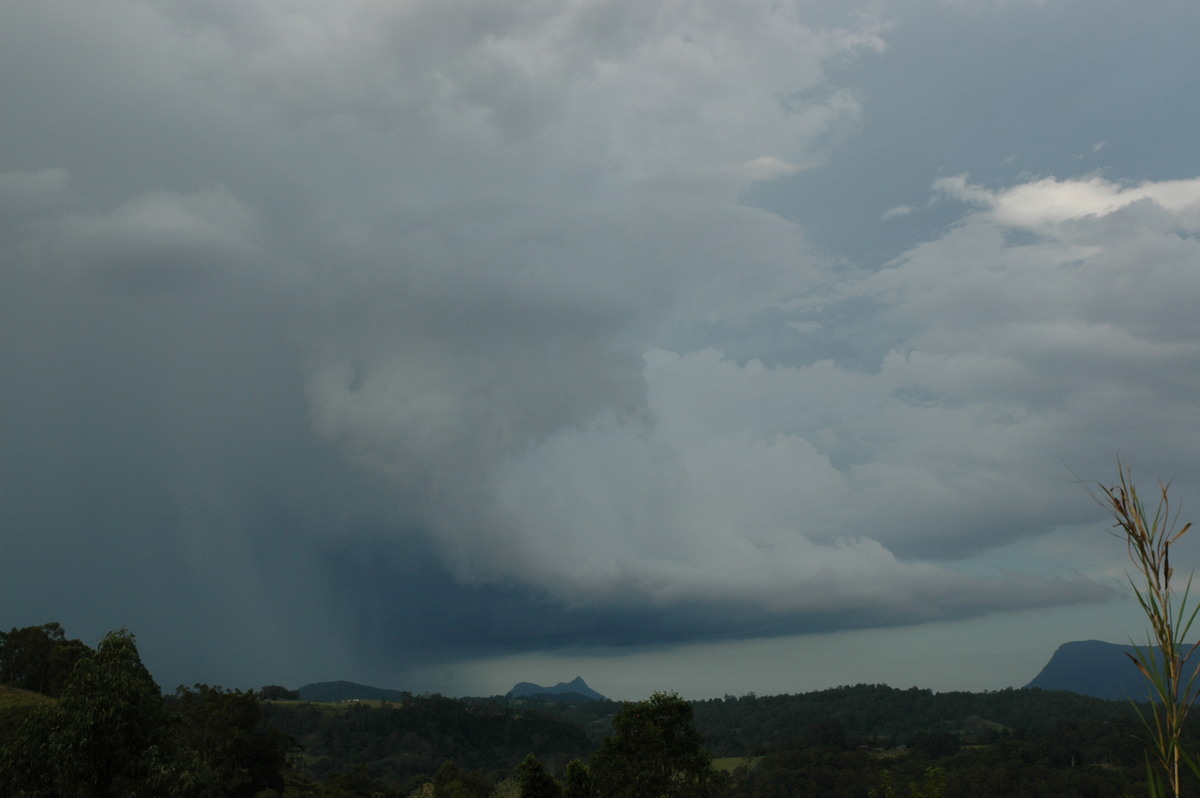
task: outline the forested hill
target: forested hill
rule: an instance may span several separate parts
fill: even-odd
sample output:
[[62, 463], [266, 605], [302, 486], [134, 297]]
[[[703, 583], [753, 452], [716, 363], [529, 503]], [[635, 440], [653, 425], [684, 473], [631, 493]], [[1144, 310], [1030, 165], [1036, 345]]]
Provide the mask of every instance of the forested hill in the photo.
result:
[[960, 743], [983, 742], [1014, 730], [1040, 732], [1064, 722], [1079, 723], [1125, 722], [1136, 718], [1130, 703], [1104, 700], [1069, 692], [1034, 689], [1011, 689], [979, 693], [960, 692], [936, 693], [927, 689], [900, 689], [882, 685], [855, 685], [793, 695], [731, 697], [695, 702], [695, 722], [716, 757], [757, 754], [774, 748], [808, 742], [814, 744], [833, 741], [858, 743], [907, 742], [927, 734], [952, 734]]
[[[1107, 701], [1067, 692], [1019, 689], [980, 693], [939, 693], [917, 688], [899, 689], [881, 685], [858, 685], [794, 695], [747, 696], [691, 702], [696, 727], [713, 757], [759, 757], [784, 751], [890, 749], [899, 747], [933, 757], [950, 755], [970, 745], [986, 745], [1010, 739], [1064, 740], [1061, 730], [1069, 725], [1079, 745], [1095, 745], [1094, 757], [1117, 758], [1116, 749], [1131, 749], [1134, 765], [1139, 765], [1135, 712], [1127, 702]], [[446, 761], [484, 773], [508, 773], [531, 751], [557, 773], [573, 758], [585, 759], [611, 730], [610, 720], [622, 704], [608, 701], [566, 702], [500, 698], [453, 699], [435, 696], [410, 696], [399, 704], [351, 704], [334, 711], [309, 703], [269, 703], [264, 708], [266, 721], [296, 738], [304, 746], [306, 767], [314, 778], [364, 765], [372, 775], [396, 784], [414, 783]]]
[[321, 703], [362, 700], [399, 702], [410, 696], [407, 692], [369, 686], [347, 681], [334, 681], [309, 684], [299, 688], [297, 692], [300, 700]]
[[[747, 696], [692, 702], [661, 692], [642, 702], [501, 697], [462, 699], [401, 693], [398, 700], [309, 702], [296, 691], [274, 686], [247, 692], [199, 684], [165, 696], [140, 659], [132, 633], [112, 631], [93, 650], [53, 623], [0, 633], [0, 795], [143, 795], [351, 798], [512, 798], [525, 795], [580, 798], [644, 795], [624, 788], [651, 774], [674, 774], [647, 795], [677, 798], [833, 798], [909, 795], [985, 798], [1116, 798], [1145, 791], [1144, 731], [1131, 704], [1065, 692], [1026, 689], [964, 694], [860, 684], [798, 695]], [[1182, 747], [1194, 752], [1200, 737], [1189, 723]], [[1193, 781], [1183, 794], [1200, 795]]]

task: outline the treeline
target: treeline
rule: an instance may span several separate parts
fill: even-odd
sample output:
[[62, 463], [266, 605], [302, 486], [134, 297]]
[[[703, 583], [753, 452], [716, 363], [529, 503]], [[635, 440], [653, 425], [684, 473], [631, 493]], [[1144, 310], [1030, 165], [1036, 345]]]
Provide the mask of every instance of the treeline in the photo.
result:
[[958, 692], [938, 693], [925, 689], [860, 684], [794, 695], [728, 697], [695, 703], [696, 723], [714, 754], [719, 757], [761, 754], [780, 747], [929, 745], [934, 738], [951, 738], [959, 744], [984, 744], [1015, 730], [1040, 733], [1064, 722], [1088, 724], [1128, 724], [1137, 718], [1130, 703], [1109, 701], [1063, 691], [1015, 689], [978, 693]]
[[[508, 774], [530, 753], [534, 751], [545, 765], [561, 773], [571, 759], [584, 758], [596, 747], [585, 728], [545, 708], [513, 706], [503, 700], [458, 700], [437, 695], [404, 697], [401, 702], [326, 704], [304, 703], [268, 703], [263, 709], [265, 722], [296, 740], [303, 748], [296, 765], [314, 779], [341, 771], [364, 770], [374, 778], [414, 790], [449, 759], [459, 767], [484, 773], [493, 780]], [[605, 727], [616, 707], [605, 707]]]
[[124, 629], [107, 634], [94, 650], [77, 640], [67, 639], [58, 623], [0, 633], [0, 679], [5, 683], [0, 704], [0, 796], [179, 796], [183, 798], [218, 796], [254, 796], [285, 789], [284, 771], [291, 740], [261, 721], [259, 698], [251, 692], [229, 691], [203, 685], [179, 689], [167, 699], [141, 662], [133, 635]]
[[[256, 693], [199, 685], [165, 696], [142, 663], [132, 634], [124, 629], [107, 634], [95, 649], [67, 637], [58, 623], [0, 632], [0, 796], [22, 798], [178, 796], [184, 798], [397, 797], [410, 794], [435, 798], [588, 798], [650, 795], [671, 798], [720, 798], [727, 793], [727, 779], [715, 770], [692, 723], [692, 705], [676, 696], [657, 694], [643, 703], [622, 705], [611, 718], [612, 730], [594, 750], [584, 728], [557, 716], [508, 708], [492, 702], [460, 702], [438, 696], [409, 697], [399, 706], [340, 708], [290, 702], [267, 723], [263, 694], [291, 700], [293, 693], [275, 686]], [[563, 782], [550, 775], [535, 748], [562, 763]], [[485, 772], [472, 766], [508, 762], [507, 772]], [[315, 751], [307, 751], [297, 738], [313, 742]]]
[[[706, 755], [727, 768], [717, 793], [728, 798], [912, 796], [930, 795], [1019, 798], [1023, 796], [1117, 798], [1143, 791], [1145, 770], [1140, 724], [1131, 705], [1062, 692], [1011, 690], [974, 694], [860, 685], [798, 695], [750, 696], [689, 703], [690, 721]], [[415, 790], [439, 759], [452, 759], [457, 770], [442, 773], [443, 780], [473, 773], [475, 787], [468, 794], [486, 798], [508, 784], [524, 742], [564, 790], [570, 761], [592, 762], [599, 747], [616, 732], [612, 716], [635, 705], [606, 702], [569, 703], [409, 696], [402, 704], [313, 705], [282, 703], [267, 707], [266, 718], [297, 737], [307, 752], [299, 768], [312, 778], [339, 772], [355, 772]], [[583, 793], [606, 798], [609, 793]]]
[[1059, 692], [1032, 690], [938, 694], [925, 690], [859, 685], [798, 695], [738, 697], [692, 703], [665, 693], [634, 703], [491, 698], [465, 699], [403, 694], [400, 701], [320, 704], [299, 701], [296, 692], [273, 686], [256, 692], [197, 685], [165, 696], [141, 662], [133, 635], [123, 629], [105, 636], [95, 649], [68, 637], [57, 623], [0, 633], [0, 796], [150, 796], [278, 798], [408, 798], [781, 798], [793, 796], [855, 798], [1116, 797], [1144, 792], [1145, 762], [1138, 717], [1130, 705]]

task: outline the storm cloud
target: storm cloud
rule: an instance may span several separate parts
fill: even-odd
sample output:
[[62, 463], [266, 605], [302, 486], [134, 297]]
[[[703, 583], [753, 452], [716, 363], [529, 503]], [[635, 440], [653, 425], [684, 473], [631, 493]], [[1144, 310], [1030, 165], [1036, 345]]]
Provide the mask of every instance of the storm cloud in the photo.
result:
[[[1104, 604], [1120, 589], [1119, 558], [1038, 548], [1104, 525], [1073, 476], [1109, 477], [1117, 452], [1193, 497], [1200, 389], [1200, 162], [1173, 130], [1196, 120], [1188, 107], [1146, 109], [1197, 66], [1175, 9], [1137, 9], [1155, 52], [1125, 51], [1123, 73], [1081, 69], [1122, 36], [1127, 12], [1074, 2], [959, 4], [716, 2], [156, 2], [1, 2], [0, 265], [0, 589], [9, 627], [56, 620], [83, 638], [123, 625], [136, 631], [159, 680], [250, 684], [380, 676], [491, 655], [587, 647], [590, 651], [958, 621], [1029, 609]], [[1179, 154], [1153, 164], [1129, 143]]]

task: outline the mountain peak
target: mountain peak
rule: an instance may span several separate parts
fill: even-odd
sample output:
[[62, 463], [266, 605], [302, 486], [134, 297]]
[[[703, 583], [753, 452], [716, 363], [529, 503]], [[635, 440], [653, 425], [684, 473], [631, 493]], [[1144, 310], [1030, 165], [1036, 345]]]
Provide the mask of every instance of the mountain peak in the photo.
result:
[[607, 700], [606, 697], [589, 687], [581, 676], [576, 676], [571, 682], [561, 682], [551, 687], [545, 687], [529, 682], [521, 682], [515, 685], [506, 696], [510, 698], [541, 697], [578, 697], [588, 700]]
[[1146, 680], [1130, 658], [1135, 651], [1135, 646], [1110, 643], [1095, 640], [1067, 642], [1059, 646], [1043, 669], [1026, 687], [1050, 690], [1064, 690], [1110, 700], [1144, 700], [1147, 694]]

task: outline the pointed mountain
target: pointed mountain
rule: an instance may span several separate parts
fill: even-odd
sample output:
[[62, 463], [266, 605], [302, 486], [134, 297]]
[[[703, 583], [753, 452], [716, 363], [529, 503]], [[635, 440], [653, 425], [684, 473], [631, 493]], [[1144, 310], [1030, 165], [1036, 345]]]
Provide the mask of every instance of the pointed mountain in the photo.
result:
[[532, 698], [583, 699], [588, 700], [607, 701], [606, 697], [589, 687], [582, 678], [578, 676], [570, 682], [561, 682], [551, 687], [545, 687], [528, 682], [520, 682], [505, 696], [508, 698]]

